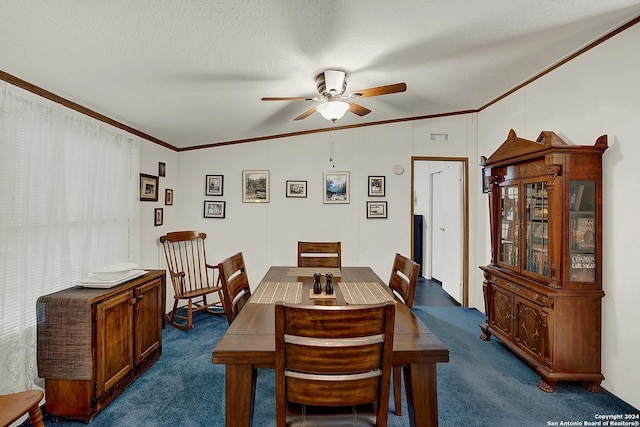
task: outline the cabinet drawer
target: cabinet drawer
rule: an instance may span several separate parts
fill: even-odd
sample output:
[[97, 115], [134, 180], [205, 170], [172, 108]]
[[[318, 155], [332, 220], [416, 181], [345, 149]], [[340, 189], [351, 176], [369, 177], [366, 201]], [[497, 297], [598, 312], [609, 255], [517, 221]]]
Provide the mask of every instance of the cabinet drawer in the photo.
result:
[[526, 287], [519, 284], [491, 274], [489, 280], [496, 285], [517, 295], [528, 300], [533, 303], [543, 307], [553, 307], [553, 299], [547, 295], [539, 292], [534, 291]]

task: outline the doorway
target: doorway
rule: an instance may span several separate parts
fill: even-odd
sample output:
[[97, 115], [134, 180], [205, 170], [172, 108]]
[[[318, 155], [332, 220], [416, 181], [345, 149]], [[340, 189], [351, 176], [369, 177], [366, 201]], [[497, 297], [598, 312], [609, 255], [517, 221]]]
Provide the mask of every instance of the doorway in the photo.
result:
[[[468, 263], [469, 255], [468, 230], [469, 226], [468, 209], [468, 158], [432, 157], [412, 157], [411, 182], [411, 238], [412, 258], [422, 265], [422, 276], [428, 279], [435, 279], [441, 283], [443, 289], [453, 298], [464, 306], [468, 307]], [[423, 231], [421, 234], [418, 224], [422, 224]], [[422, 258], [417, 261], [416, 256]]]

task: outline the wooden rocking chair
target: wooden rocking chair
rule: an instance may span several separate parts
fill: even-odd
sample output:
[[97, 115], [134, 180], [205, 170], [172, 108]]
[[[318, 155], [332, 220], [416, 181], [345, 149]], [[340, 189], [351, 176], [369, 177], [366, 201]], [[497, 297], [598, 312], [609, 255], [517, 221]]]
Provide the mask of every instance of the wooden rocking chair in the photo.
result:
[[[192, 318], [194, 312], [202, 311], [210, 314], [223, 316], [225, 313], [222, 305], [223, 297], [219, 274], [215, 273], [219, 266], [207, 264], [205, 246], [206, 233], [192, 231], [179, 231], [168, 233], [160, 238], [164, 251], [174, 292], [174, 304], [170, 315], [164, 314], [168, 323], [181, 330], [194, 329]], [[207, 301], [207, 297], [216, 292], [219, 300], [211, 302]], [[186, 307], [186, 315], [177, 311]], [[180, 306], [181, 301], [187, 302]]]

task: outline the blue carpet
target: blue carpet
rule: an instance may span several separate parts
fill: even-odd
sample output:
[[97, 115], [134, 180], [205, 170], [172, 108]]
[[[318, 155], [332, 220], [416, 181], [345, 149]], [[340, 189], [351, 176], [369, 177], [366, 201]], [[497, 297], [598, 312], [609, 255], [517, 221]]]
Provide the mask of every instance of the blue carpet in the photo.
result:
[[[440, 426], [547, 426], [554, 422], [595, 421], [595, 414], [636, 414], [640, 412], [603, 389], [599, 394], [593, 394], [572, 383], [559, 383], [554, 394], [543, 393], [534, 385], [539, 378], [531, 368], [515, 356], [495, 339], [485, 342], [479, 339], [480, 331], [478, 325], [484, 321], [484, 316], [476, 310], [457, 307], [416, 307], [413, 312], [450, 348], [450, 363], [438, 364], [438, 396]], [[91, 426], [186, 426], [224, 426], [224, 366], [211, 364], [211, 351], [227, 328], [226, 319], [200, 314], [194, 318], [195, 329], [184, 332], [169, 326], [163, 333], [163, 354], [157, 362], [113, 402], [92, 420]], [[273, 370], [260, 370], [257, 381], [254, 426], [267, 427], [275, 425], [275, 392]], [[409, 426], [407, 406], [403, 396], [403, 417], [393, 414], [393, 403], [390, 404], [389, 427]], [[53, 420], [45, 413], [45, 426], [78, 427], [85, 423], [62, 420]]]

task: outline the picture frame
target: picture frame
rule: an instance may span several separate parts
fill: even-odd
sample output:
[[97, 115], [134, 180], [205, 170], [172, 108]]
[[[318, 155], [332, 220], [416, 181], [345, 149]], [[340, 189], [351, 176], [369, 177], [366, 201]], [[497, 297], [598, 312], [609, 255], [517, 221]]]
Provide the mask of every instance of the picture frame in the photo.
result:
[[139, 196], [141, 201], [158, 201], [158, 192], [159, 178], [156, 176], [140, 173], [140, 191]]
[[490, 185], [489, 180], [491, 173], [491, 169], [489, 168], [483, 167], [482, 170], [482, 192], [486, 194], [486, 193], [490, 193], [489, 192]]
[[387, 211], [387, 201], [366, 201], [367, 218], [371, 219], [372, 218], [388, 218]]
[[205, 190], [205, 196], [223, 196], [223, 185], [224, 175], [206, 175]]
[[165, 177], [166, 175], [166, 164], [163, 162], [159, 162], [158, 169], [158, 176], [161, 177]]
[[269, 203], [270, 197], [269, 170], [242, 170], [242, 199], [243, 203]]
[[323, 203], [328, 204], [348, 204], [350, 200], [349, 181], [349, 172], [335, 172], [323, 172]]
[[386, 176], [368, 176], [368, 197], [385, 197], [385, 186]]
[[163, 225], [163, 208], [155, 208], [154, 211], [154, 226], [159, 226]]
[[203, 214], [205, 218], [225, 218], [226, 210], [226, 203], [223, 201], [204, 201], [204, 212]]
[[307, 198], [307, 181], [297, 180], [286, 180], [286, 197], [291, 198]]
[[169, 206], [173, 205], [173, 189], [165, 189], [165, 205]]

